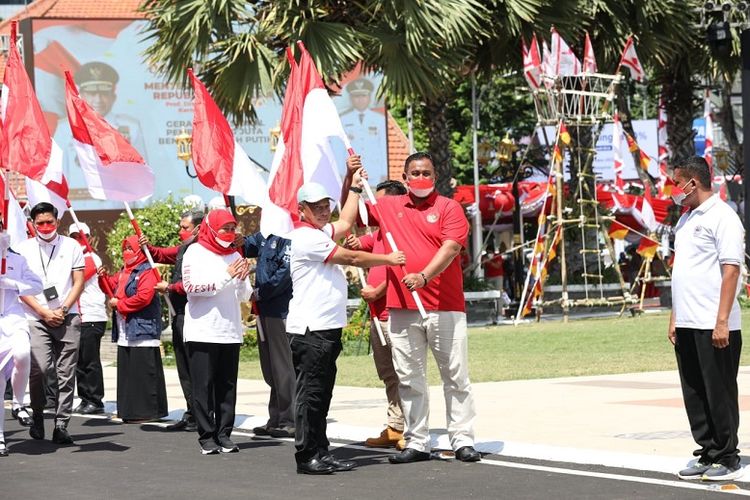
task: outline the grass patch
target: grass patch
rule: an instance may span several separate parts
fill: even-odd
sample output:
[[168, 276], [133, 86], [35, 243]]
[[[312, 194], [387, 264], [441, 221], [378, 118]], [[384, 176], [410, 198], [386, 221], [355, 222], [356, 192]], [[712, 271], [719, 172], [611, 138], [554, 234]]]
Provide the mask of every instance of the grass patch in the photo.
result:
[[[561, 322], [546, 322], [523, 325], [516, 327], [504, 326], [471, 328], [469, 332], [469, 367], [472, 382], [480, 382], [656, 371], [677, 369], [673, 349], [666, 337], [669, 314], [654, 314], [635, 318], [631, 317], [577, 320], [565, 324]], [[337, 384], [367, 387], [382, 387], [370, 356], [358, 355], [341, 356], [338, 361]], [[241, 360], [239, 370], [239, 378], [262, 379], [259, 360]], [[433, 359], [429, 354], [428, 378], [431, 385], [440, 384], [439, 374]], [[750, 311], [743, 311], [743, 330], [747, 331], [750, 324]], [[742, 355], [741, 364], [750, 364], [750, 353]]]

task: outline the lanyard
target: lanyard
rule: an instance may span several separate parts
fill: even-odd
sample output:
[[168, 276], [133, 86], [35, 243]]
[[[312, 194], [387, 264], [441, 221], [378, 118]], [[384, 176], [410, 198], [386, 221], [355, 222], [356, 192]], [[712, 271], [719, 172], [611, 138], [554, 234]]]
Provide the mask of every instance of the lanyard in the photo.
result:
[[43, 261], [41, 246], [39, 244], [38, 248], [40, 260], [41, 266], [42, 264], [42, 268], [44, 275], [46, 281], [47, 279], [47, 270], [49, 267], [54, 254], [55, 248], [56, 250], [56, 245], [52, 245], [52, 250], [49, 256], [49, 258], [46, 267]]

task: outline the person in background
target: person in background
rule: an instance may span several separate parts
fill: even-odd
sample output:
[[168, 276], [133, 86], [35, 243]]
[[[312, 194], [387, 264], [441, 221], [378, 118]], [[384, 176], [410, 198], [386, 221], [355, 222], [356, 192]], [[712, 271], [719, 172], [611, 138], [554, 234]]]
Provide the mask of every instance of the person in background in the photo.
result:
[[104, 390], [103, 371], [100, 356], [101, 340], [105, 332], [107, 320], [106, 297], [100, 287], [97, 269], [102, 266], [102, 262], [98, 255], [88, 252], [81, 235], [82, 231], [86, 237], [90, 236], [90, 228], [85, 223], [73, 224], [69, 227], [68, 236], [80, 244], [84, 257], [84, 289], [79, 299], [79, 310], [81, 317], [81, 335], [79, 345], [79, 353], [76, 371], [77, 391], [81, 403], [72, 411], [82, 414], [100, 414], [104, 412]]
[[[387, 412], [387, 425], [380, 435], [366, 440], [364, 445], [372, 447], [394, 447], [398, 450], [402, 450], [406, 444], [403, 438], [404, 420], [398, 388], [399, 384], [398, 377], [394, 369], [390, 342], [387, 329], [388, 319], [388, 311], [386, 307], [386, 297], [387, 283], [385, 266], [371, 267], [367, 275], [367, 282], [361, 291], [362, 298], [369, 304], [381, 326], [387, 345], [382, 345], [376, 329], [375, 319], [371, 320], [370, 339], [375, 367], [380, 379], [384, 383], [388, 403]], [[379, 254], [386, 254], [385, 242], [382, 233], [378, 231], [358, 238], [353, 235], [348, 236], [346, 241], [349, 248]], [[400, 181], [390, 180], [379, 183], [376, 188], [376, 197], [405, 195], [408, 191]]]
[[258, 345], [261, 368], [265, 382], [270, 386], [270, 392], [268, 406], [269, 417], [266, 424], [252, 429], [256, 435], [269, 435], [273, 437], [295, 437], [294, 413], [295, 375], [291, 352], [286, 333], [285, 323], [292, 294], [292, 284], [289, 267], [290, 253], [290, 240], [272, 234], [265, 238], [259, 231], [251, 235], [243, 238], [241, 243], [244, 247], [244, 255], [249, 258], [256, 257], [254, 298], [258, 314]]
[[503, 291], [504, 271], [504, 267], [502, 251], [500, 249], [496, 249], [490, 254], [485, 256], [482, 262], [484, 269], [484, 274], [486, 281], [492, 285], [494, 290]]
[[30, 215], [37, 235], [18, 244], [16, 250], [25, 257], [30, 269], [43, 279], [43, 292], [36, 295], [21, 296], [30, 330], [32, 360], [29, 380], [31, 405], [33, 412], [33, 421], [29, 431], [32, 438], [39, 440], [44, 439], [45, 380], [48, 367], [54, 365], [58, 384], [58, 392], [54, 431], [52, 439], [55, 444], [73, 444], [73, 439], [67, 429], [73, 405], [75, 384], [75, 377], [80, 339], [81, 321], [78, 311], [78, 300], [83, 290], [85, 261], [79, 244], [72, 239], [58, 234], [58, 211], [51, 203], [42, 202], [32, 207]]
[[[24, 257], [10, 250], [10, 235], [0, 232], [0, 250], [7, 250], [6, 271], [0, 278], [0, 288], [3, 294], [2, 310], [0, 312], [0, 395], [5, 392], [6, 380], [10, 379], [14, 395], [12, 406], [12, 414], [23, 426], [30, 426], [33, 420], [21, 403], [26, 391], [31, 365], [29, 334], [29, 325], [19, 299], [19, 295], [35, 295], [41, 293], [43, 289], [42, 280], [29, 267]], [[0, 457], [8, 456], [9, 452], [4, 439], [4, 415], [0, 415]]]
[[[116, 295], [108, 302], [113, 311], [113, 339], [117, 344], [117, 409], [119, 418], [125, 423], [141, 423], [155, 420], [168, 415], [167, 395], [160, 350], [160, 338], [162, 329], [161, 302], [155, 288], [158, 280], [139, 244], [137, 236], [131, 235], [124, 239], [122, 245], [123, 269], [108, 279]], [[105, 275], [104, 269], [99, 267], [101, 275]]]
[[172, 318], [172, 338], [176, 368], [181, 387], [186, 403], [186, 409], [179, 421], [167, 427], [168, 430], [184, 430], [188, 432], [193, 432], [197, 429], [192, 410], [192, 387], [190, 377], [189, 361], [183, 335], [185, 311], [187, 300], [182, 281], [182, 261], [187, 248], [196, 241], [196, 236], [205, 213], [200, 209], [192, 209], [181, 213], [179, 237], [182, 243], [176, 246], [163, 248], [150, 245], [146, 236], [142, 236], [138, 243], [146, 245], [157, 263], [174, 265], [169, 282], [161, 281], [156, 285], [156, 290], [161, 293], [167, 293], [172, 305], [174, 314]]
[[230, 212], [221, 208], [210, 211], [200, 226], [196, 244], [189, 246], [184, 255], [182, 267], [183, 286], [187, 296], [183, 333], [189, 358], [193, 398], [193, 411], [198, 430], [198, 439], [202, 455], [238, 452], [239, 448], [232, 442], [231, 438], [235, 417], [236, 394], [239, 354], [245, 331], [241, 316], [240, 302], [249, 300], [252, 290], [248, 277], [250, 270], [248, 263], [239, 253], [235, 246], [237, 222]]

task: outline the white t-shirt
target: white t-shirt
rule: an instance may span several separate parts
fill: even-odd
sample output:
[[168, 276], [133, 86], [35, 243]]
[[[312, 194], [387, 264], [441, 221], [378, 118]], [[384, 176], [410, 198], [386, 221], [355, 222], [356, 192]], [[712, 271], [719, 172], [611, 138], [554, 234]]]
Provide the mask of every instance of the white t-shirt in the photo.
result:
[[227, 344], [242, 343], [244, 328], [241, 317], [240, 302], [249, 300], [252, 290], [249, 279], [241, 280], [230, 277], [226, 268], [239, 257], [238, 252], [223, 256], [210, 251], [198, 242], [189, 246], [184, 254], [182, 264], [182, 279], [188, 302], [186, 306], [183, 333], [185, 342], [201, 342]]
[[[34, 296], [41, 306], [53, 309], [61, 307], [71, 290], [73, 282], [72, 277], [72, 270], [83, 270], [85, 266], [84, 258], [79, 243], [68, 237], [59, 235], [50, 242], [44, 242], [36, 237], [28, 239], [16, 245], [16, 251], [25, 257], [30, 269], [41, 278], [45, 289], [54, 285], [59, 297], [49, 303], [42, 292]], [[39, 320], [37, 315], [28, 305], [22, 304], [28, 320]], [[69, 313], [78, 313], [77, 303], [72, 303]]]
[[[99, 286], [98, 275], [96, 274], [86, 281], [84, 285], [84, 289], [79, 299], [78, 304], [82, 322], [106, 322], [108, 318], [106, 306], [106, 296]], [[101, 259], [95, 254], [91, 254], [94, 264], [97, 269], [102, 265]]]
[[[676, 327], [709, 330], [713, 330], [716, 324], [722, 280], [721, 264], [734, 264], [741, 267], [744, 260], [744, 228], [737, 214], [724, 202], [716, 194], [697, 207], [681, 216], [675, 228], [675, 256], [672, 274], [672, 290], [673, 312]], [[740, 290], [742, 280], [740, 276], [729, 319], [729, 330], [741, 330], [740, 309], [736, 297]]]
[[338, 248], [333, 239], [333, 225], [328, 224], [320, 230], [309, 225], [299, 225], [285, 237], [291, 240], [290, 272], [293, 285], [293, 294], [289, 306], [289, 311], [286, 323], [286, 329], [288, 333], [304, 335], [308, 329], [314, 331], [338, 328], [343, 328], [347, 323], [346, 309], [347, 291], [347, 281], [344, 273], [340, 266], [327, 262]]
[[11, 336], [18, 332], [22, 332], [29, 336], [29, 324], [24, 311], [18, 297], [22, 295], [35, 295], [43, 291], [42, 280], [29, 267], [25, 258], [18, 254], [7, 252], [6, 274], [0, 280], [0, 288], [4, 289], [3, 309], [0, 313], [0, 336]]

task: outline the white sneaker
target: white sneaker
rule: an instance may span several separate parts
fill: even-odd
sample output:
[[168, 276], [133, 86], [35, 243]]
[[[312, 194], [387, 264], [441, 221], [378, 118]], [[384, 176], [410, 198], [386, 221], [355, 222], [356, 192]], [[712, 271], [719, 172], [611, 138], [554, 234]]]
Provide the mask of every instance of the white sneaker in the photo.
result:
[[739, 465], [733, 467], [729, 467], [719, 464], [713, 464], [709, 469], [705, 471], [701, 478], [704, 481], [725, 481], [735, 479], [741, 475], [742, 471]]
[[8, 450], [4, 441], [2, 440], [0, 440], [0, 457], [6, 457], [9, 455]]

